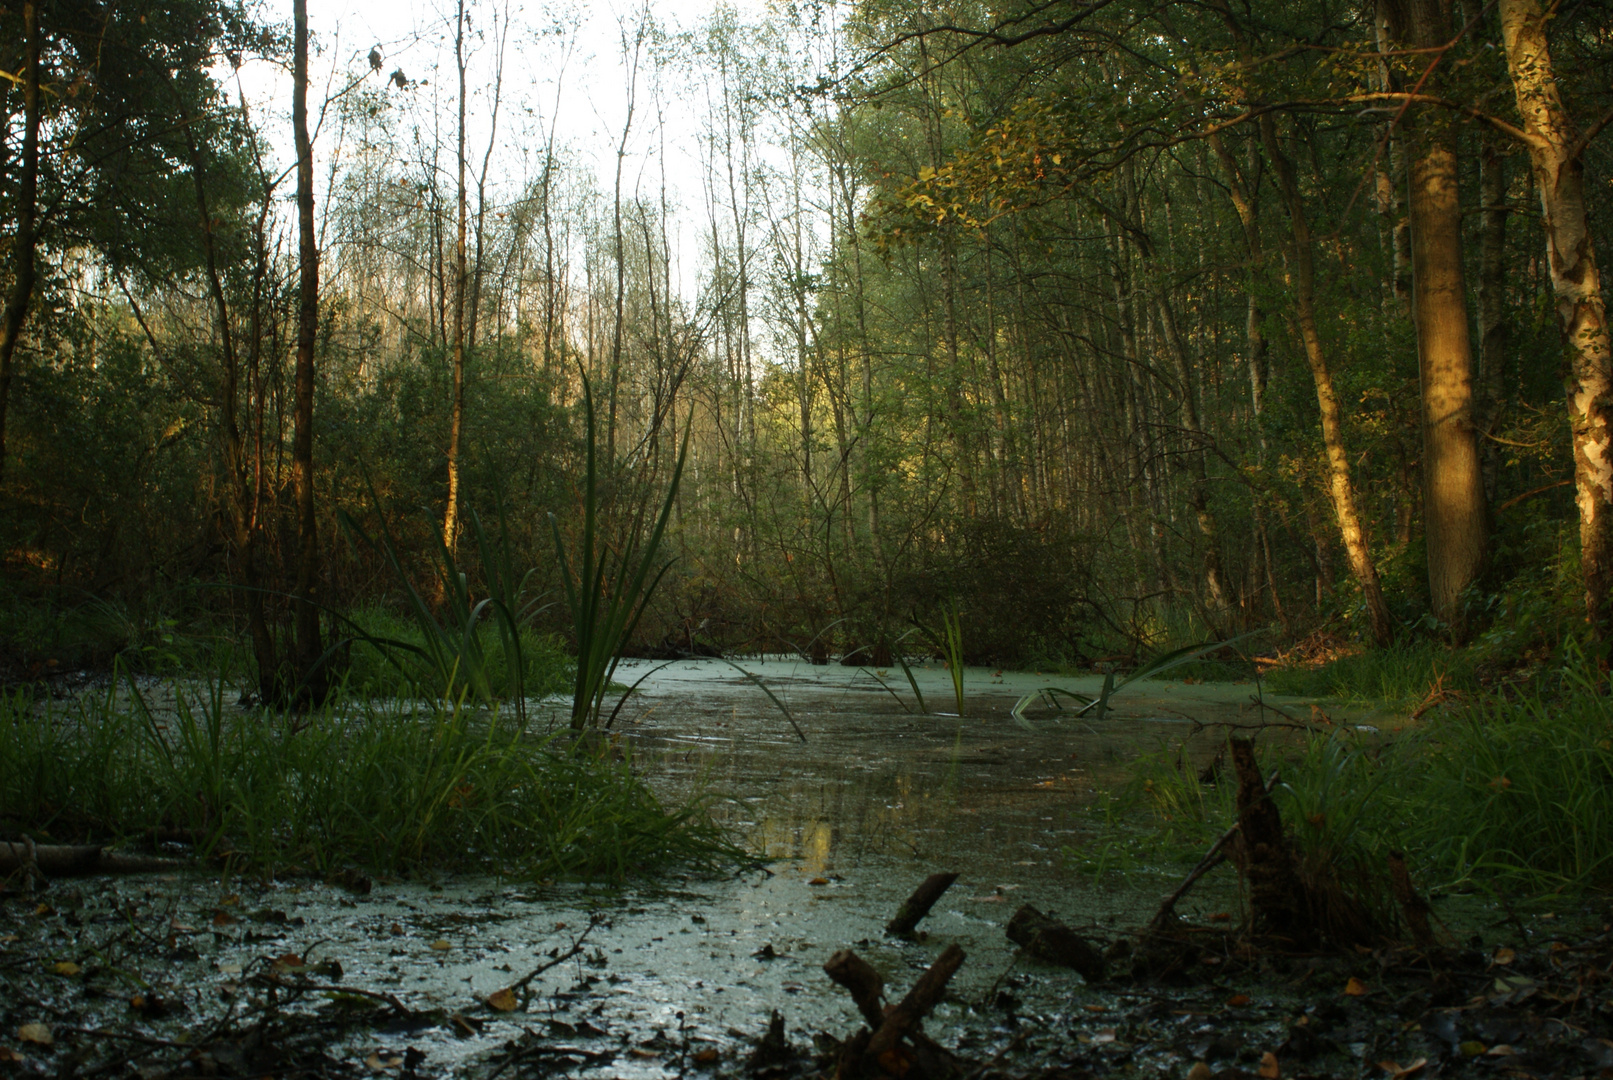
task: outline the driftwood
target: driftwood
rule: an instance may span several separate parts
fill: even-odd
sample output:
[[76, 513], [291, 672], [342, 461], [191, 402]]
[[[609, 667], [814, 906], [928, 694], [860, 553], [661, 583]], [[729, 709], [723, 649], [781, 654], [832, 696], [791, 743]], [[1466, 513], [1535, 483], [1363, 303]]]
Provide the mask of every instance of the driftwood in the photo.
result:
[[0, 841], [0, 878], [22, 873], [44, 878], [171, 871], [183, 868], [188, 864], [183, 861], [167, 858], [117, 853], [96, 845], [52, 845], [36, 844], [25, 838], [23, 842]]
[[1089, 982], [1097, 982], [1105, 977], [1107, 964], [1101, 953], [1069, 927], [1028, 904], [1019, 908], [1011, 918], [1006, 929], [1009, 939], [1023, 948], [1030, 956], [1043, 961], [1075, 970]]
[[1258, 765], [1251, 740], [1234, 737], [1229, 740], [1230, 753], [1238, 778], [1237, 808], [1254, 930], [1259, 933], [1284, 939], [1291, 945], [1301, 946], [1310, 943], [1316, 935], [1306, 889], [1286, 837], [1279, 812], [1268, 791]]
[[916, 926], [929, 912], [934, 905], [959, 877], [958, 873], [938, 873], [927, 877], [901, 906], [894, 917], [886, 926], [887, 933], [899, 936], [911, 934]]

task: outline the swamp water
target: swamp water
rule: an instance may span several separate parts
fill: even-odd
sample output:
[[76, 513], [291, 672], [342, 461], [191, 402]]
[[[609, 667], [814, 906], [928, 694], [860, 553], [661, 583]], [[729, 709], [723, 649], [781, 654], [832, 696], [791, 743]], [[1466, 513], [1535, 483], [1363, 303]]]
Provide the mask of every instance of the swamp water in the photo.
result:
[[[255, 886], [198, 875], [58, 884], [34, 913], [14, 902], [0, 909], [0, 942], [22, 942], [33, 956], [83, 964], [86, 982], [47, 980], [38, 1000], [13, 1003], [11, 1016], [125, 1030], [132, 996], [169, 1004], [168, 1014], [136, 1027], [159, 1041], [201, 1031], [244, 1000], [240, 982], [280, 955], [340, 963], [343, 987], [394, 996], [411, 1010], [464, 1018], [424, 1028], [403, 1024], [349, 1031], [328, 1052], [381, 1071], [398, 1068], [407, 1046], [424, 1052], [423, 1072], [486, 1073], [512, 1040], [545, 1040], [553, 1061], [589, 1075], [659, 1077], [737, 1065], [777, 1009], [797, 1044], [819, 1030], [846, 1036], [858, 1025], [852, 1002], [821, 970], [833, 951], [853, 947], [883, 973], [894, 1001], [949, 942], [969, 955], [927, 1028], [941, 1043], [987, 1057], [1008, 1039], [1003, 1003], [1052, 1025], [1086, 1024], [1101, 1041], [1112, 991], [1089, 991], [1075, 974], [1018, 959], [1003, 930], [1015, 908], [1029, 902], [1103, 941], [1144, 922], [1186, 869], [1177, 865], [1095, 878], [1076, 872], [1071, 861], [1111, 829], [1093, 809], [1102, 790], [1119, 785], [1132, 758], [1185, 743], [1188, 763], [1206, 763], [1231, 725], [1279, 718], [1253, 701], [1254, 685], [1142, 682], [1115, 695], [1107, 719], [1087, 721], [1038, 705], [1027, 710], [1028, 727], [1009, 715], [1016, 699], [1049, 684], [1095, 696], [1102, 680], [968, 670], [964, 716], [918, 713], [904, 675], [767, 659], [744, 663], [788, 709], [807, 741], [754, 683], [724, 662], [623, 663], [617, 681], [643, 680], [614, 721], [648, 781], [671, 802], [705, 791], [715, 817], [766, 864], [721, 878], [650, 882], [613, 890], [491, 882], [380, 883], [364, 898], [320, 885]], [[882, 927], [919, 880], [942, 869], [962, 875], [908, 942], [885, 937]], [[526, 1011], [498, 1013], [484, 1001], [570, 946], [592, 917], [597, 919], [579, 955], [532, 980]], [[1189, 919], [1235, 906], [1228, 870], [1209, 877], [1179, 908]], [[933, 665], [915, 672], [929, 709], [955, 708], [947, 672]], [[119, 925], [120, 941], [160, 942], [164, 963], [138, 962], [97, 926]], [[1267, 699], [1292, 715], [1308, 706]]]

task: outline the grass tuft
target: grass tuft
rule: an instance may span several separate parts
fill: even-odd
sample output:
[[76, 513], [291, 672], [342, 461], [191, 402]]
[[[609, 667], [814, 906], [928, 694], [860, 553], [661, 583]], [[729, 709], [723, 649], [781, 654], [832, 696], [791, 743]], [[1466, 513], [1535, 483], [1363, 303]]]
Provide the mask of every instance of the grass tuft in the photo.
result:
[[29, 832], [37, 840], [106, 842], [177, 830], [196, 836], [204, 855], [230, 855], [240, 864], [265, 873], [304, 872], [327, 874], [350, 865], [381, 874], [492, 873], [508, 877], [613, 879], [675, 867], [712, 868], [742, 857], [708, 817], [703, 799], [668, 809], [646, 787], [617, 746], [590, 748], [526, 733], [510, 714], [453, 705], [371, 701], [297, 714], [240, 711], [221, 678], [161, 688], [163, 702], [130, 684], [71, 703], [36, 702], [22, 693], [0, 700], [0, 827]]

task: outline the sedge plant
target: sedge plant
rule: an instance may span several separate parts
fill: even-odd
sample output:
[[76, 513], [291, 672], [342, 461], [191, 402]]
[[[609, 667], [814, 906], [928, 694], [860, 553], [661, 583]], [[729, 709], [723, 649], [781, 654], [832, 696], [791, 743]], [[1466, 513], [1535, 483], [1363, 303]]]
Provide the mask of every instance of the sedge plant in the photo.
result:
[[645, 537], [641, 528], [649, 496], [614, 538], [603, 536], [595, 408], [588, 378], [582, 375], [586, 430], [586, 467], [584, 477], [582, 539], [574, 560], [553, 515], [550, 522], [578, 651], [569, 726], [577, 732], [599, 724], [605, 696], [624, 650], [670, 563], [658, 564], [661, 541], [671, 516], [688, 451], [691, 426], [685, 425], [684, 436], [662, 504]]

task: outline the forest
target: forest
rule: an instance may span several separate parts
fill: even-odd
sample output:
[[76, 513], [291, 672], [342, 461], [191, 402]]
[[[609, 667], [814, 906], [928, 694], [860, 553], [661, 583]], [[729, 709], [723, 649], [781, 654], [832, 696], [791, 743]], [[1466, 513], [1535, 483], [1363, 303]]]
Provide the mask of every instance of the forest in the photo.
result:
[[[250, 113], [231, 72], [256, 60], [295, 66], [307, 43], [271, 12], [215, 4], [9, 10], [4, 163], [6, 309], [0, 359], [8, 667], [12, 677], [152, 650], [177, 626], [247, 639], [266, 686], [321, 655], [337, 614], [397, 605], [398, 582], [363, 530], [388, 522], [405, 572], [428, 577], [437, 540], [461, 558], [470, 514], [499, 525], [536, 592], [559, 584], [548, 518], [577, 519], [584, 377], [599, 397], [601, 479], [621, 498], [665, 483], [684, 438], [688, 456], [665, 541], [671, 560], [636, 647], [855, 654], [959, 609], [971, 660], [1000, 666], [1068, 665], [1271, 625], [1287, 643], [1321, 628], [1360, 642], [1506, 640], [1503, 667], [1608, 630], [1608, 348], [1596, 250], [1605, 235], [1608, 17], [1601, 5], [1450, 7], [1410, 1], [1358, 7], [1062, 3], [1019, 10], [789, 7], [751, 24], [720, 8], [692, 30], [671, 32], [645, 11], [622, 25], [630, 81], [621, 145], [678, 91], [701, 101], [696, 210], [670, 195], [668, 176], [600, 176], [544, 129], [465, 111], [497, 109], [504, 67], [526, 63], [507, 25], [465, 6], [442, 31], [460, 59], [430, 87], [357, 54], [315, 108], [321, 146], [309, 143], [305, 83], [292, 106], [298, 159], [278, 160], [283, 113]], [[521, 176], [495, 174], [503, 139], [520, 145]], [[482, 86], [465, 60], [473, 44], [495, 63]]]
[[[709, 935], [864, 882], [852, 921], [745, 944], [758, 983], [696, 955], [669, 1022], [613, 1013], [652, 1073], [932, 1079], [1102, 1076], [1448, 1075], [1510, 1063], [1554, 1076], [1613, 1068], [1607, 887], [1613, 883], [1613, 338], [1597, 259], [1613, 248], [1613, 8], [1604, 0], [935, 0], [815, 0], [612, 11], [607, 39], [583, 39], [589, 8], [450, 0], [394, 41], [356, 41], [331, 11], [220, 0], [37, 0], [0, 6], [0, 925], [0, 1067], [134, 1069], [96, 1040], [132, 1039], [167, 1075], [414, 1075], [429, 1054], [386, 1041], [349, 1053], [380, 1021], [470, 1041], [479, 1075], [593, 1074], [625, 1052], [584, 1016], [610, 941], [673, 956], [672, 933]], [[831, 939], [842, 947], [805, 975], [848, 991], [867, 1028], [799, 1050], [779, 1019], [790, 965]], [[360, 990], [308, 942], [359, 905], [375, 926], [329, 932], [364, 986], [396, 986], [358, 939], [393, 940], [480, 989]], [[454, 965], [479, 918], [549, 936], [521, 980]], [[847, 926], [973, 859], [977, 892], [913, 934], [950, 879], [880, 943]], [[1012, 957], [944, 921], [1020, 889]], [[80, 873], [110, 875], [68, 905], [10, 901]], [[564, 890], [677, 879], [696, 901]], [[550, 1035], [512, 1027], [571, 963], [577, 986], [549, 993]], [[1164, 1007], [1242, 1032], [1232, 1041], [1165, 1032]], [[220, 1004], [156, 968], [169, 959], [226, 979]], [[968, 1026], [1040, 1000], [1040, 1035]], [[176, 1052], [175, 1015], [207, 1018], [211, 1051]], [[899, 1003], [850, 943], [915, 985]], [[192, 870], [139, 896], [118, 880]], [[43, 1016], [78, 1024], [55, 1050]], [[1175, 986], [1150, 1006], [1120, 987]], [[136, 998], [94, 981], [130, 970]], [[282, 957], [231, 953], [271, 936]], [[1077, 989], [1090, 1015], [1059, 1027]]]

